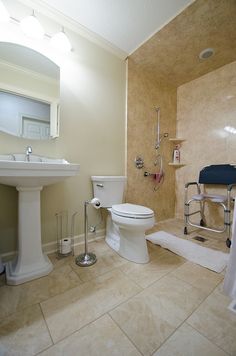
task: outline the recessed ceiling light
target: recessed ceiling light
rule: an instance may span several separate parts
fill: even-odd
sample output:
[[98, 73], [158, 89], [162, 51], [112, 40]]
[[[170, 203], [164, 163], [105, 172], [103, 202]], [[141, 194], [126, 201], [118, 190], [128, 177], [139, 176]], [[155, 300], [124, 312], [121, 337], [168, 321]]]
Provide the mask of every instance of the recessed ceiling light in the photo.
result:
[[207, 48], [203, 50], [202, 50], [199, 55], [199, 59], [204, 60], [205, 60], [211, 57], [214, 53], [214, 49], [212, 48]]

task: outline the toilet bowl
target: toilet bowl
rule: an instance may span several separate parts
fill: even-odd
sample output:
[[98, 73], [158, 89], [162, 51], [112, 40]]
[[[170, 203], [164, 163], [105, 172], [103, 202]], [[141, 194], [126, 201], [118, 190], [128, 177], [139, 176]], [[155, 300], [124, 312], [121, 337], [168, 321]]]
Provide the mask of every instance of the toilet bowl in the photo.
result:
[[106, 236], [105, 240], [109, 246], [117, 252], [121, 256], [131, 261], [138, 263], [146, 263], [149, 261], [149, 257], [145, 235], [145, 231], [153, 226], [155, 221], [154, 214], [152, 210], [144, 206], [126, 203], [122, 203], [122, 201], [126, 177], [120, 176], [92, 176], [94, 195], [97, 198], [101, 201], [101, 206], [108, 209], [108, 214], [106, 228]]
[[[113, 244], [112, 241], [115, 237], [115, 241], [119, 241], [119, 245], [117, 242], [117, 252], [123, 257], [131, 261], [138, 263], [146, 263], [149, 261], [149, 257], [145, 235], [145, 231], [150, 228], [154, 225], [154, 214], [152, 210], [143, 206], [126, 203], [125, 204], [113, 205], [110, 211], [113, 224], [117, 226], [117, 228], [112, 230], [112, 234], [107, 228], [106, 237], [106, 241], [111, 248]], [[113, 236], [116, 232], [117, 236]]]

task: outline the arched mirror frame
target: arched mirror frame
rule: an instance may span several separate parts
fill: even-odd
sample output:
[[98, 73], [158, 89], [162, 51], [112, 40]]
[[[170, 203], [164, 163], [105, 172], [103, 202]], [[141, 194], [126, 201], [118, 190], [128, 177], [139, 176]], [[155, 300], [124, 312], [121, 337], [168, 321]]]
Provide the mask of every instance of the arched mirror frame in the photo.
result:
[[[60, 97], [60, 68], [58, 64], [53, 60], [40, 51], [29, 47], [21, 43], [14, 42], [10, 41], [3, 41], [1, 38], [0, 44], [14, 46], [15, 44], [18, 48], [25, 49], [29, 54], [30, 52], [35, 56], [39, 56], [41, 62], [44, 62], [41, 60], [45, 59], [45, 62], [49, 62], [57, 68], [58, 72], [58, 96], [53, 95], [45, 94], [36, 90], [32, 90], [26, 87], [21, 87], [18, 82], [18, 85], [14, 85], [11, 80], [10, 84], [5, 80], [0, 79], [0, 91], [1, 91], [18, 95], [41, 102], [46, 103], [50, 105], [50, 136], [47, 138], [55, 138], [59, 136], [59, 119], [60, 107], [59, 103]], [[34, 72], [30, 69], [27, 73], [27, 69], [25, 65], [25, 72], [29, 75], [30, 74], [34, 75]], [[0, 131], [9, 134], [14, 135], [1, 127], [0, 123]], [[15, 62], [12, 66], [17, 71], [17, 65]], [[0, 63], [4, 64], [4, 60], [0, 57]], [[5, 65], [11, 65], [5, 61]], [[47, 76], [41, 76], [45, 79]], [[22, 70], [21, 66], [18, 67]]]

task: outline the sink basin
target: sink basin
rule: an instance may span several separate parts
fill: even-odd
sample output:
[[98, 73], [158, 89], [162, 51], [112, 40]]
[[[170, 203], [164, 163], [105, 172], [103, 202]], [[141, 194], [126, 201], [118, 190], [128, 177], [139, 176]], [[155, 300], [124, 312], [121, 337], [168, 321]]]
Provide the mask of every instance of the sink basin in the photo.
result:
[[79, 170], [79, 164], [72, 164], [63, 159], [55, 159], [33, 155], [30, 156], [30, 160], [29, 162], [24, 159], [26, 158], [25, 154], [13, 154], [11, 155], [0, 155], [0, 184], [10, 185], [11, 186], [32, 187], [43, 186], [51, 184], [56, 183], [67, 178], [78, 174]]
[[15, 285], [23, 283], [49, 274], [53, 268], [52, 264], [46, 255], [42, 252], [41, 233], [40, 198], [40, 193], [44, 186], [56, 183], [79, 173], [79, 164], [72, 164], [63, 159], [54, 159], [35, 155], [31, 155], [28, 162], [25, 154], [11, 154], [9, 155], [0, 155], [0, 184], [15, 186], [18, 192], [18, 255], [16, 259], [6, 264], [6, 279], [8, 284]]

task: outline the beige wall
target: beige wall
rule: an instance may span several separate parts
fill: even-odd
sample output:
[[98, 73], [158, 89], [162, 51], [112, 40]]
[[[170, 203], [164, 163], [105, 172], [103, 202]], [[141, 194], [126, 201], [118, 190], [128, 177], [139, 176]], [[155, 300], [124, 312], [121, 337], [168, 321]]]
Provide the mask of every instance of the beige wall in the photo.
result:
[[26, 94], [30, 95], [34, 98], [49, 98], [52, 100], [57, 100], [60, 94], [60, 85], [58, 80], [52, 78], [32, 71], [28, 71], [24, 68], [17, 67], [10, 63], [0, 61], [0, 85], [2, 89], [9, 90], [13, 92]]
[[[187, 165], [177, 171], [176, 182], [176, 194], [177, 198], [176, 211], [177, 217], [183, 217], [183, 200], [184, 184], [189, 181], [196, 180], [202, 167], [212, 164], [236, 163], [236, 136], [228, 133], [223, 130], [226, 125], [236, 127], [236, 61], [179, 87], [177, 93], [177, 135], [186, 139], [182, 146], [181, 153], [182, 159]], [[211, 210], [211, 223], [218, 225], [220, 220], [221, 213], [212, 207]], [[213, 191], [225, 193], [225, 190], [214, 187]]]
[[[44, 244], [56, 239], [55, 213], [67, 209], [70, 214], [75, 211], [79, 211], [79, 221], [76, 227], [76, 234], [83, 233], [83, 202], [92, 197], [92, 186], [90, 180], [91, 175], [102, 175], [106, 174], [117, 175], [124, 174], [125, 164], [125, 82], [125, 62], [92, 43], [70, 32], [75, 50], [74, 53], [69, 54], [61, 60], [61, 95], [60, 102], [61, 106], [60, 135], [58, 139], [45, 142], [24, 140], [0, 132], [0, 153], [23, 152], [28, 144], [32, 145], [34, 153], [51, 157], [62, 157], [72, 162], [81, 164], [80, 175], [69, 179], [61, 183], [50, 186], [44, 188], [41, 195], [42, 207], [42, 239]], [[17, 238], [17, 194], [14, 188], [0, 185], [0, 254], [15, 250]], [[97, 212], [90, 210], [91, 223], [97, 221]]]
[[[127, 164], [128, 182], [126, 196], [126, 200], [131, 203], [135, 203], [149, 207], [154, 210], [157, 222], [174, 216], [175, 198], [175, 185], [174, 168], [167, 165], [171, 161], [172, 147], [168, 139], [163, 139], [160, 150], [155, 150], [157, 118], [154, 106], [161, 106], [160, 125], [161, 133], [168, 132], [170, 137], [175, 137], [176, 121], [176, 89], [161, 83], [156, 82], [146, 73], [138, 69], [130, 57], [128, 68], [128, 111], [127, 146]], [[154, 181], [151, 177], [144, 177], [144, 171], [155, 173], [157, 169], [154, 164], [158, 152], [163, 155], [165, 176], [164, 182], [157, 191], [152, 190], [155, 186]], [[146, 166], [142, 169], [137, 169], [134, 164], [134, 160], [138, 154], [143, 157]]]

